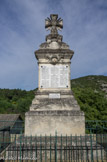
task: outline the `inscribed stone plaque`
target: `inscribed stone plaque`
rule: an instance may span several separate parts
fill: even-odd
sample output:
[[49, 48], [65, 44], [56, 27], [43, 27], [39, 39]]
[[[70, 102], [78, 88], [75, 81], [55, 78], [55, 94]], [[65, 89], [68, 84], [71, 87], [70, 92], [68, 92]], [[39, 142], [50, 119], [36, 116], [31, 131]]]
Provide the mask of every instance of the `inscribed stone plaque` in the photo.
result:
[[69, 67], [66, 65], [44, 65], [40, 66], [40, 87], [43, 88], [67, 88], [69, 83]]
[[52, 99], [60, 98], [60, 93], [50, 93], [49, 96], [49, 98], [54, 98]]

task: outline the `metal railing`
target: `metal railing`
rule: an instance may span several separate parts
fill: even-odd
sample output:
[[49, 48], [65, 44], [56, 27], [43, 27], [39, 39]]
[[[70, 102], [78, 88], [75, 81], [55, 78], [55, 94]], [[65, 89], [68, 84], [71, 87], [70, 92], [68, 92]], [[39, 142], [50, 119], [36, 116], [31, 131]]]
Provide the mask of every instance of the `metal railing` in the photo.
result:
[[86, 120], [85, 123], [85, 129], [87, 134], [107, 134], [107, 121], [93, 120]]
[[27, 160], [39, 162], [48, 162], [46, 161], [54, 162], [52, 161], [59, 162], [81, 162], [79, 161], [84, 162], [92, 161], [90, 162], [97, 161], [107, 161], [107, 134], [102, 134], [97, 136], [92, 134], [83, 136], [57, 136], [57, 134], [54, 136], [32, 136], [29, 137], [21, 135], [17, 138], [15, 135], [14, 141], [10, 141], [10, 145], [6, 145], [6, 148], [0, 152], [0, 159], [7, 160], [7, 161], [12, 160], [18, 161]]
[[62, 135], [58, 137], [56, 132], [55, 136], [28, 136], [24, 136], [24, 124], [22, 121], [17, 124], [10, 124], [5, 122], [7, 121], [0, 121], [2, 122], [2, 127], [3, 125], [5, 126], [0, 128], [0, 160], [11, 161], [11, 160], [18, 161], [26, 161], [47, 162], [77, 162], [85, 162], [92, 161], [90, 162], [99, 161], [106, 162], [107, 160], [107, 129], [106, 127], [107, 121], [86, 121], [86, 132], [89, 133], [84, 136], [65, 136]]

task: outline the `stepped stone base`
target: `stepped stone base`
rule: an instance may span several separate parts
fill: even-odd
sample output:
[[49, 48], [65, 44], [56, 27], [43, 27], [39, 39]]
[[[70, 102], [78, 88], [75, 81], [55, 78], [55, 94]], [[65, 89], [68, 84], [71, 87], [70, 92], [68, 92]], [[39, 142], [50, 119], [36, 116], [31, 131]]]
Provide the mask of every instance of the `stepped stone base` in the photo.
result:
[[[85, 117], [83, 112], [81, 111], [79, 106], [72, 92], [73, 91], [61, 91], [53, 92], [48, 91], [43, 92], [37, 91], [30, 107], [30, 111], [25, 114], [25, 135], [30, 136], [30, 135], [34, 136], [36, 135], [40, 135], [40, 134], [44, 136], [45, 134], [54, 136], [56, 131], [59, 136], [62, 134], [63, 136], [67, 134], [68, 135], [85, 135]], [[60, 94], [60, 98], [49, 98], [50, 93], [51, 94]]]
[[25, 122], [25, 135], [29, 136], [32, 135], [32, 136], [37, 135], [51, 135], [55, 135], [55, 132], [57, 132], [57, 135], [61, 135], [62, 134], [63, 136], [67, 134], [68, 135], [85, 135], [85, 122], [84, 113], [80, 111], [72, 111], [65, 110], [61, 111], [30, 111], [26, 113]]

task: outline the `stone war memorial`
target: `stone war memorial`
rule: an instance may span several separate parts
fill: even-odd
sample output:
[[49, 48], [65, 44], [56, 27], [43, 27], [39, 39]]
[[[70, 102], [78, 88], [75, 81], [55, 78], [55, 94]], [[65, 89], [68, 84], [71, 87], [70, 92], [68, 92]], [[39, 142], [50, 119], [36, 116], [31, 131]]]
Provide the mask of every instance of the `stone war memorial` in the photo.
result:
[[63, 36], [57, 33], [59, 29], [60, 31], [63, 27], [63, 21], [60, 17], [59, 19], [57, 14], [51, 14], [50, 17], [45, 20], [45, 28], [51, 31], [50, 32], [46, 37], [46, 42], [41, 44], [39, 49], [35, 51], [35, 56], [38, 61], [39, 77], [38, 85], [38, 89], [35, 94], [35, 98], [33, 100], [29, 110], [25, 115], [25, 135], [29, 136], [32, 135], [32, 136], [37, 135], [51, 135], [55, 135], [55, 132], [57, 132], [57, 135], [72, 135], [85, 135], [85, 117], [83, 112], [81, 111], [79, 106], [75, 98], [71, 89], [72, 85], [71, 84], [70, 78], [71, 74], [70, 69], [71, 60], [74, 54], [74, 51], [69, 49], [68, 45], [61, 40], [63, 40]]
[[[35, 97], [32, 101], [29, 111], [25, 115], [25, 132], [23, 132], [17, 137], [15, 134], [12, 139], [10, 138], [6, 139], [6, 143], [0, 142], [2, 151], [0, 149], [0, 161], [6, 160], [6, 162], [11, 161], [23, 162], [27, 161], [45, 162], [107, 162], [107, 149], [105, 141], [107, 138], [107, 136], [98, 134], [85, 134], [85, 118], [84, 114], [81, 110], [75, 98], [71, 89], [72, 86], [70, 80], [71, 73], [70, 70], [71, 58], [73, 57], [74, 51], [70, 50], [68, 45], [62, 41], [63, 37], [58, 34], [58, 30], [63, 28], [63, 22], [61, 18], [58, 18], [58, 15], [54, 14], [51, 14], [50, 17], [45, 20], [45, 28], [50, 30], [50, 34], [46, 36], [46, 42], [41, 44], [39, 50], [35, 51], [35, 55], [38, 61], [39, 71], [39, 76], [38, 89], [35, 93]], [[4, 137], [0, 139], [4, 139]], [[11, 139], [12, 141], [10, 144]]]

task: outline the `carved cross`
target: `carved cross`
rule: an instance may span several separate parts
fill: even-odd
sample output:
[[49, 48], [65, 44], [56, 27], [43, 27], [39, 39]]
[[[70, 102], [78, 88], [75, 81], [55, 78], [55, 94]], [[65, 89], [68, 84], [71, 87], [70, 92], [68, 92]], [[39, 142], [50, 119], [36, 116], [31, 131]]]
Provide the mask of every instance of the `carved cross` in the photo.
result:
[[52, 14], [51, 13], [50, 18], [45, 19], [45, 27], [46, 29], [51, 31], [51, 34], [58, 34], [58, 30], [61, 30], [63, 27], [63, 21], [60, 17], [59, 19], [57, 14]]

